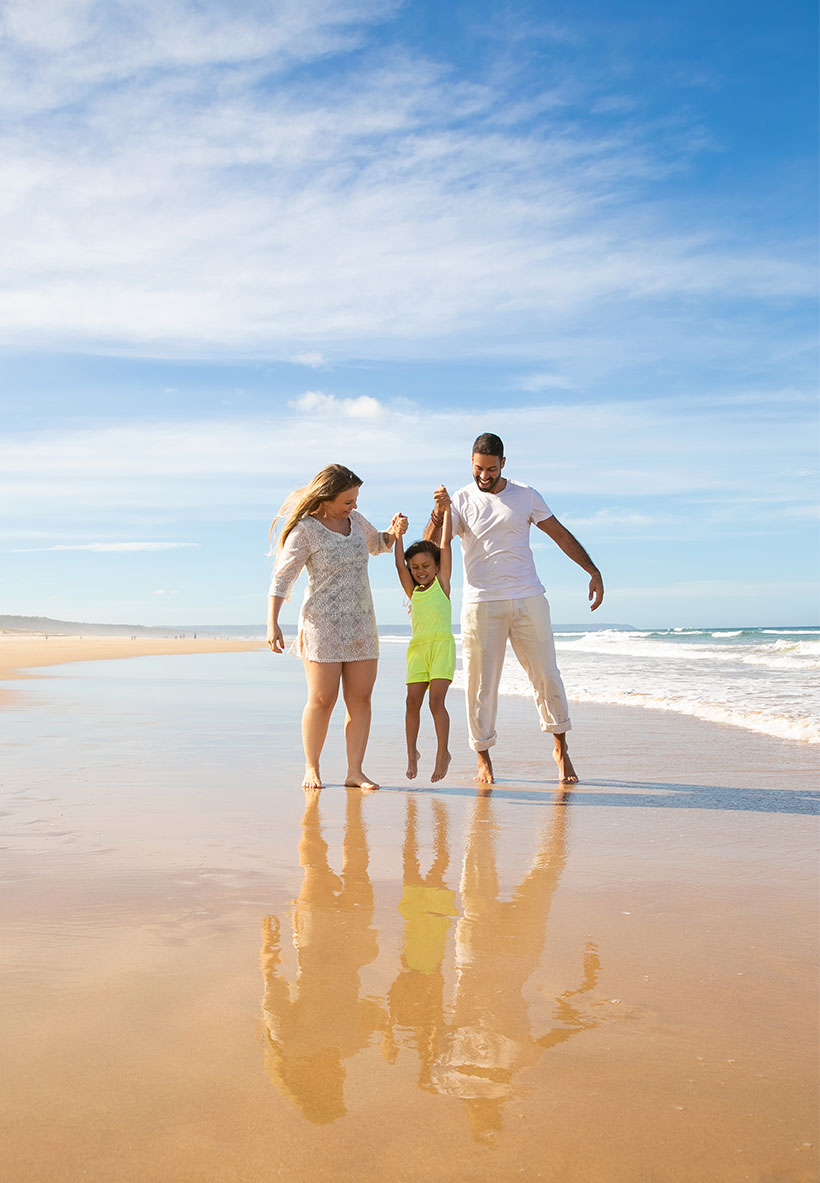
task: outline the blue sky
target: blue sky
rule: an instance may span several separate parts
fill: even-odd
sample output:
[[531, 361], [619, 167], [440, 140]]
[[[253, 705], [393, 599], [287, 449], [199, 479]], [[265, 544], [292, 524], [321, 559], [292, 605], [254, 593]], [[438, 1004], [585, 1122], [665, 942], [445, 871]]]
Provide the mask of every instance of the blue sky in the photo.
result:
[[[400, 3], [389, 0], [256, 0], [241, 4], [176, 0], [8, 0], [0, 5], [2, 88], [2, 436], [0, 440], [0, 612], [127, 623], [245, 623], [264, 619], [267, 524], [286, 493], [332, 459], [351, 465], [365, 480], [359, 507], [379, 525], [401, 508], [420, 532], [434, 485], [467, 482], [471, 439], [487, 429], [505, 438], [508, 475], [535, 486], [603, 568], [608, 597], [596, 620], [648, 626], [812, 623], [817, 619], [816, 20], [813, 3], [708, 3]], [[545, 537], [535, 554], [558, 622], [585, 619], [585, 578]], [[376, 609], [383, 624], [404, 616], [390, 559], [371, 563]]]

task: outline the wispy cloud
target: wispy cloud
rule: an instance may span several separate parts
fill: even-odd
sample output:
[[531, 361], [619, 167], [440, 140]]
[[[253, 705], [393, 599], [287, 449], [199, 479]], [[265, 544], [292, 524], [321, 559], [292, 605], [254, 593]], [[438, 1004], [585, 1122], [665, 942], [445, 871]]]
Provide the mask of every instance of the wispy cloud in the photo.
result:
[[[816, 500], [810, 471], [814, 444], [814, 411], [798, 397], [749, 402], [739, 417], [736, 403], [710, 395], [674, 400], [505, 405], [475, 411], [423, 408], [308, 391], [269, 417], [148, 423], [135, 421], [110, 427], [6, 439], [0, 446], [0, 518], [26, 503], [32, 528], [41, 532], [58, 514], [62, 530], [81, 515], [99, 535], [110, 521], [139, 521], [146, 512], [161, 511], [166, 520], [186, 521], [236, 517], [263, 518], [325, 462], [346, 462], [365, 479], [364, 500], [374, 506], [427, 505], [430, 490], [442, 481], [454, 487], [469, 479], [469, 442], [482, 430], [500, 430], [506, 443], [508, 476], [537, 485], [560, 515], [603, 537], [626, 531], [648, 534], [665, 528], [691, 536], [694, 532], [743, 528], [768, 531], [785, 508], [796, 523]], [[188, 543], [83, 543], [81, 549], [168, 549]]]
[[291, 359], [294, 364], [301, 365], [312, 368], [322, 368], [327, 364], [323, 355], [317, 352], [296, 353]]
[[[146, 353], [233, 354], [289, 358], [412, 352], [421, 340], [430, 355], [508, 349], [531, 354], [588, 338], [592, 310], [597, 333], [621, 338], [621, 349], [646, 350], [652, 333], [618, 333], [625, 303], [634, 317], [651, 317], [668, 301], [679, 301], [678, 332], [694, 305], [797, 299], [813, 291], [813, 270], [802, 243], [785, 239], [771, 245], [690, 205], [685, 223], [658, 195], [671, 178], [685, 176], [702, 145], [693, 127], [643, 124], [610, 100], [606, 124], [580, 126], [573, 112], [585, 85], [579, 74], [565, 103], [554, 87], [523, 101], [502, 70], [479, 85], [457, 76], [447, 64], [402, 48], [352, 55], [399, 6], [375, 0], [286, 0], [278, 5], [142, 1], [129, 9], [91, 0], [13, 0], [5, 8], [4, 93], [14, 115], [0, 135], [4, 163], [2, 340], [10, 343]], [[308, 78], [288, 70], [297, 62], [315, 64]]]
[[573, 384], [571, 380], [558, 373], [548, 372], [537, 372], [524, 375], [515, 381], [515, 388], [528, 392], [537, 393], [552, 389], [572, 389]]
[[75, 544], [71, 545], [61, 544], [46, 547], [24, 548], [15, 548], [14, 553], [56, 552], [63, 551], [83, 551], [100, 553], [123, 552], [155, 552], [199, 547], [199, 543], [181, 542], [113, 542], [104, 543]]

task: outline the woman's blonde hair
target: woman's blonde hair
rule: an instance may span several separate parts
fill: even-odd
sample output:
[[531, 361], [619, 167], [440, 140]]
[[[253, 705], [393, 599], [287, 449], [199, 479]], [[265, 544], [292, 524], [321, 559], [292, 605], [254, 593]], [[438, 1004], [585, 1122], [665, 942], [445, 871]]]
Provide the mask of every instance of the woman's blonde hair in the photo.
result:
[[292, 492], [285, 501], [271, 524], [269, 535], [271, 543], [277, 522], [284, 520], [277, 542], [278, 549], [283, 546], [290, 532], [301, 519], [314, 512], [324, 502], [331, 500], [341, 493], [362, 485], [362, 480], [348, 468], [340, 464], [329, 464], [315, 475], [308, 485]]

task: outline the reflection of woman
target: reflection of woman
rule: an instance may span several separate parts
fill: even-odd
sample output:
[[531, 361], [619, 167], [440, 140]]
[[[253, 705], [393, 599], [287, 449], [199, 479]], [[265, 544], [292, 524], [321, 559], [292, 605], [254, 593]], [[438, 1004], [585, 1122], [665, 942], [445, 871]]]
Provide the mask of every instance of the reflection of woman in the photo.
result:
[[265, 985], [263, 1005], [265, 1061], [268, 1074], [281, 1093], [295, 1103], [307, 1119], [319, 1124], [329, 1123], [346, 1112], [343, 1099], [344, 1061], [369, 1045], [374, 1034], [385, 1026], [384, 1009], [374, 1000], [360, 997], [360, 970], [378, 956], [378, 937], [372, 925], [374, 906], [373, 892], [368, 873], [368, 853], [360, 793], [348, 794], [341, 880], [328, 863], [328, 848], [321, 835], [317, 793], [309, 793], [303, 820], [299, 854], [305, 877], [295, 906], [293, 942], [297, 952], [297, 978], [293, 991], [281, 972], [280, 923], [272, 916], [263, 921], [261, 964]]
[[322, 788], [319, 760], [341, 683], [347, 713], [345, 729], [348, 765], [345, 783], [348, 787], [378, 788], [361, 769], [370, 727], [371, 696], [377, 672], [378, 638], [367, 572], [368, 555], [389, 551], [395, 540], [394, 526], [382, 534], [355, 510], [362, 481], [346, 467], [335, 463], [321, 470], [306, 487], [291, 494], [276, 517], [284, 520], [278, 544], [277, 560], [269, 592], [267, 642], [274, 653], [285, 649], [279, 621], [280, 610], [303, 567], [307, 569], [309, 582], [299, 620], [298, 650], [304, 662], [309, 696], [302, 717], [302, 735], [306, 763], [304, 788]]

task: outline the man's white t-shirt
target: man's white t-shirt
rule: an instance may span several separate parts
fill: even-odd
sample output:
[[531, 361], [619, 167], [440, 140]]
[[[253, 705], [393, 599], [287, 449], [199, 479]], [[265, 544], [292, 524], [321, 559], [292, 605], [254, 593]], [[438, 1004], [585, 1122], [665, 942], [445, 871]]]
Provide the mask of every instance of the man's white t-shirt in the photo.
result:
[[529, 540], [530, 527], [554, 515], [540, 495], [534, 488], [507, 479], [504, 489], [497, 493], [482, 492], [474, 483], [456, 491], [451, 500], [453, 533], [461, 539], [464, 567], [463, 603], [523, 598], [544, 593], [545, 589], [538, 577]]

